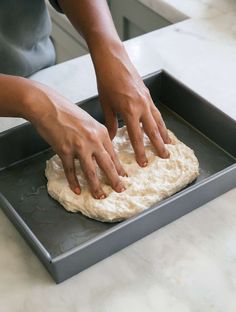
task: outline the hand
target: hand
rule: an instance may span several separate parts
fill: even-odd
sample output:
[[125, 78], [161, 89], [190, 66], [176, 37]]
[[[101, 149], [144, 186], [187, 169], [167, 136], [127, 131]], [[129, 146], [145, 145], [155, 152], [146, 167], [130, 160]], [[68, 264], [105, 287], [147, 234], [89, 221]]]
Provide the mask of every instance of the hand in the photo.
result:
[[84, 111], [61, 96], [45, 86], [39, 85], [35, 95], [30, 95], [30, 105], [36, 107], [31, 110], [31, 120], [34, 125], [41, 136], [53, 147], [54, 151], [58, 154], [62, 161], [66, 177], [71, 188], [76, 194], [80, 194], [81, 190], [78, 180], [76, 176], [74, 161], [75, 158], [79, 159], [82, 169], [89, 184], [93, 196], [98, 199], [102, 199], [106, 197], [96, 173], [96, 168], [95, 161], [104, 172], [108, 179], [110, 184], [115, 191], [120, 192], [125, 190], [124, 186], [120, 180], [119, 175], [124, 176], [126, 174], [119, 161], [115, 153], [106, 127], [99, 123]]
[[[168, 158], [169, 154], [164, 143], [170, 143], [166, 127], [161, 115], [153, 102], [148, 89], [145, 86], [141, 78], [129, 59], [124, 49], [117, 51], [115, 57], [110, 53], [108, 57], [103, 54], [103, 58], [99, 58], [95, 64], [96, 68], [99, 96], [104, 112], [107, 126], [111, 139], [115, 136], [117, 129], [117, 121], [116, 114], [120, 113], [126, 125], [133, 148], [136, 155], [136, 160], [140, 166], [146, 166], [148, 161], [145, 152], [143, 141], [143, 130], [147, 135], [155, 148], [158, 155], [163, 158]], [[140, 124], [142, 122], [142, 128]]]
[[[164, 157], [168, 157], [168, 152], [165, 147], [164, 143], [170, 143], [165, 125], [160, 113], [154, 104], [148, 91], [131, 62], [116, 31], [106, 0], [90, 0], [78, 1], [74, 0], [68, 1], [64, 0], [60, 0], [60, 4], [63, 10], [74, 26], [82, 35], [86, 41], [90, 52], [97, 76], [98, 89], [101, 102], [105, 114], [106, 122], [111, 138], [115, 135], [117, 128], [116, 114], [120, 113], [125, 121], [133, 148], [135, 152], [137, 161], [142, 166], [147, 165], [147, 160], [144, 149], [142, 128], [149, 137], [159, 156]], [[141, 129], [140, 122], [143, 124]]]

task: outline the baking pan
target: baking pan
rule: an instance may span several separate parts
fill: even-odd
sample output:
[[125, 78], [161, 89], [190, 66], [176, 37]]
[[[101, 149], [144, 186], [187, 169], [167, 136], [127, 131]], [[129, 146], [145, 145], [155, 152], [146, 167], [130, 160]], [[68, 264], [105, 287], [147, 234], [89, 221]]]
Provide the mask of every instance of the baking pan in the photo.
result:
[[[168, 127], [186, 144], [193, 148], [200, 164], [200, 177], [188, 187], [167, 199], [156, 204], [138, 215], [120, 223], [109, 224], [92, 220], [78, 213], [69, 213], [47, 194], [46, 179], [44, 175], [45, 161], [54, 154], [45, 141], [41, 138], [29, 123], [10, 129], [0, 134], [0, 206], [22, 234], [51, 274], [57, 283], [61, 282], [143, 237], [180, 217], [236, 186], [236, 122], [192, 91], [167, 73], [162, 71], [148, 76], [144, 80], [152, 95], [154, 101], [160, 110]], [[98, 120], [103, 122], [103, 115], [97, 96], [78, 104]]]

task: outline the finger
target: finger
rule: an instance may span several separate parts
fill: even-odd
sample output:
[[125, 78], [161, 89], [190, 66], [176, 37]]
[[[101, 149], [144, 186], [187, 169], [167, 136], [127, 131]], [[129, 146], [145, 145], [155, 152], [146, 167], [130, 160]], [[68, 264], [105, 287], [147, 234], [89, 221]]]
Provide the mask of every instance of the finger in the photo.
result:
[[118, 123], [116, 115], [112, 110], [110, 106], [105, 104], [102, 104], [102, 106], [105, 118], [105, 124], [108, 130], [110, 138], [113, 139], [115, 136], [117, 132], [118, 127]]
[[171, 139], [169, 137], [167, 129], [163, 119], [158, 109], [154, 106], [152, 110], [152, 114], [155, 121], [157, 125], [161, 136], [165, 144], [169, 144], [171, 143]]
[[120, 176], [128, 176], [128, 175], [122, 166], [117, 155], [114, 150], [112, 144], [110, 140], [106, 142], [104, 142], [104, 147], [105, 149], [108, 153], [112, 161], [113, 162], [117, 172]]
[[119, 193], [124, 191], [125, 189], [124, 185], [123, 185], [117, 172], [115, 166], [106, 150], [104, 149], [103, 151], [95, 153], [95, 157], [97, 162], [99, 166], [104, 172], [110, 184], [115, 191]]
[[136, 119], [136, 120], [130, 118], [126, 118], [125, 121], [130, 140], [135, 153], [137, 163], [142, 167], [146, 167], [148, 162], [145, 152], [143, 140], [143, 134], [142, 130], [140, 126], [139, 120]]
[[72, 191], [78, 195], [81, 193], [81, 189], [77, 178], [76, 173], [75, 165], [73, 157], [69, 156], [67, 156], [61, 158], [65, 174], [66, 177], [70, 187]]
[[81, 167], [84, 173], [87, 180], [92, 194], [94, 198], [99, 199], [103, 199], [107, 196], [106, 195], [102, 188], [99, 180], [97, 176], [95, 165], [93, 160], [91, 156], [89, 158], [86, 154], [85, 158], [78, 155], [78, 157], [80, 161]]
[[169, 157], [169, 153], [165, 146], [165, 145], [160, 134], [159, 130], [153, 117], [150, 111], [142, 118], [143, 127], [145, 132], [146, 133], [157, 152], [158, 155], [163, 158], [167, 158]]

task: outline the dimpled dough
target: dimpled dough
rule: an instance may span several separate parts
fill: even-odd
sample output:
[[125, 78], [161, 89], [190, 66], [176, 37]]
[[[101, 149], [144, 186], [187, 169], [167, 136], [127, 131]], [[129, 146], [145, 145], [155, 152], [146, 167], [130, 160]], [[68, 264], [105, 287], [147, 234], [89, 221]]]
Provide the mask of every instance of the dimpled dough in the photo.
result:
[[73, 193], [69, 187], [65, 177], [61, 161], [58, 155], [54, 155], [51, 159], [47, 161], [45, 174], [48, 180], [48, 193], [62, 205], [67, 210], [73, 212], [79, 212], [91, 218], [105, 222], [114, 222], [123, 220], [133, 216], [148, 208], [153, 204], [158, 202], [168, 197], [182, 189], [196, 179], [199, 174], [199, 163], [193, 151], [188, 147], [177, 139], [173, 133], [168, 130], [172, 143], [166, 145], [170, 155], [170, 159], [163, 159], [155, 155], [154, 149], [146, 135], [144, 135], [144, 143], [147, 157], [149, 162], [147, 167], [143, 168], [139, 167], [135, 160], [134, 154], [127, 132], [126, 127], [119, 128], [117, 134], [113, 141], [113, 146], [119, 157], [121, 163], [128, 174], [128, 177], [121, 177], [126, 189], [123, 193], [116, 193], [107, 183], [106, 178], [97, 166], [97, 172], [102, 184], [102, 186], [107, 195], [106, 199], [100, 200], [94, 199], [89, 191], [88, 186], [80, 167], [79, 161], [75, 159], [77, 177], [82, 188], [82, 192], [79, 196]]

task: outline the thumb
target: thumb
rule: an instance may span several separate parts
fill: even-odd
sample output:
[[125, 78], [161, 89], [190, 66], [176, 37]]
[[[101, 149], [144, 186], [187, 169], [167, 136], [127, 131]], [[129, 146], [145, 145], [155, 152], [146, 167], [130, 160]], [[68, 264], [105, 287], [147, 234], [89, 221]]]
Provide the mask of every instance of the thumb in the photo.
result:
[[118, 125], [116, 114], [111, 108], [109, 105], [106, 105], [102, 104], [103, 109], [105, 118], [105, 124], [108, 130], [111, 140], [115, 137], [116, 133], [117, 133]]

